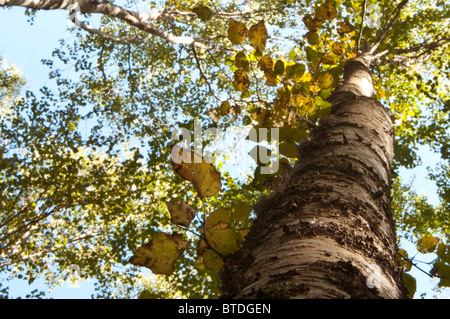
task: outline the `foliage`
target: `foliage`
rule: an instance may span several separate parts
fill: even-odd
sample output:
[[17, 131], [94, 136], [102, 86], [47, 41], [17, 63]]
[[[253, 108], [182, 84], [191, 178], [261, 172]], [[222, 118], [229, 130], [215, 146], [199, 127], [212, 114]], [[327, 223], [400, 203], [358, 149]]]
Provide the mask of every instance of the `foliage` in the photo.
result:
[[[199, 298], [218, 296], [217, 274], [225, 256], [238, 250], [253, 219], [252, 204], [260, 193], [267, 191], [275, 178], [287, 172], [298, 155], [297, 146], [330, 110], [329, 98], [341, 78], [345, 62], [370, 48], [375, 48], [372, 70], [376, 98], [388, 109], [394, 120], [396, 135], [394, 171], [402, 167], [412, 168], [421, 163], [417, 151], [419, 145], [429, 145], [448, 162], [448, 129], [450, 61], [450, 6], [443, 1], [402, 1], [398, 4], [390, 1], [330, 0], [326, 1], [264, 0], [246, 2], [186, 1], [145, 1], [139, 12], [140, 23], [120, 19], [127, 15], [102, 14], [98, 30], [85, 25], [72, 29], [77, 39], [72, 43], [62, 39], [51, 60], [42, 60], [50, 69], [49, 77], [57, 84], [57, 93], [45, 87], [39, 92], [19, 92], [24, 82], [10, 66], [0, 67], [0, 182], [2, 211], [0, 217], [0, 269], [11, 278], [21, 276], [30, 282], [43, 275], [52, 287], [67, 279], [69, 265], [80, 265], [84, 275], [98, 280], [97, 297], [124, 297], [157, 298], [178, 297]], [[256, 157], [257, 166], [251, 181], [232, 179], [219, 161], [209, 163], [203, 156], [174, 145], [171, 135], [179, 126], [193, 132], [195, 120], [202, 120], [208, 128], [280, 128], [280, 171], [272, 176], [261, 175], [261, 161]], [[419, 251], [437, 255], [429, 273], [439, 278], [439, 287], [449, 287], [449, 204], [448, 166], [444, 164], [430, 174], [440, 188], [441, 204], [433, 206], [398, 179], [393, 180], [393, 212], [402, 235], [416, 241]], [[404, 249], [398, 253], [405, 273], [415, 262]], [[153, 273], [150, 280], [143, 279], [138, 265], [149, 267]], [[404, 276], [412, 297], [416, 282], [407, 272]], [[65, 78], [62, 71], [68, 67], [76, 72], [75, 79]], [[378, 5], [380, 17], [368, 10], [370, 5]], [[173, 149], [183, 160], [174, 163]], [[378, 21], [383, 28], [373, 28], [373, 21]], [[121, 4], [133, 9], [132, 1]], [[201, 138], [200, 143], [207, 147], [208, 141]]]

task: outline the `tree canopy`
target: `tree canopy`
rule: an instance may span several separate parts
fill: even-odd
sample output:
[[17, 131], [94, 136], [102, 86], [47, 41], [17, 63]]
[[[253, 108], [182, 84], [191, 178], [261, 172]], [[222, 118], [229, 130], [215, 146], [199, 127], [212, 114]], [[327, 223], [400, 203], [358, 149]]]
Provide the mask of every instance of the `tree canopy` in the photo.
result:
[[[259, 196], [283, 181], [298, 156], [298, 145], [330, 112], [331, 105], [327, 100], [341, 79], [345, 62], [364, 52], [371, 53], [375, 97], [388, 109], [394, 120], [396, 140], [394, 161], [393, 206], [399, 237], [415, 243], [419, 252], [432, 254], [436, 257], [430, 265], [422, 265], [404, 249], [398, 250], [406, 284], [413, 297], [415, 280], [408, 272], [415, 266], [437, 279], [439, 289], [450, 286], [449, 206], [450, 201], [448, 116], [450, 111], [450, 4], [437, 0], [425, 3], [418, 1], [323, 0], [195, 1], [83, 1], [58, 3], [0, 0], [0, 7], [22, 6], [31, 19], [42, 10], [65, 9], [76, 39], [61, 40], [51, 59], [41, 60], [49, 69], [49, 77], [56, 85], [56, 90], [44, 87], [38, 92], [23, 91], [24, 81], [16, 69], [0, 56], [0, 270], [9, 278], [24, 278], [31, 282], [42, 275], [52, 287], [71, 277], [70, 265], [79, 265], [84, 277], [97, 279], [97, 297], [198, 298], [218, 296], [218, 275], [224, 257], [239, 249], [254, 218], [253, 207]], [[179, 146], [178, 127], [194, 133], [199, 122], [203, 133], [208, 129], [224, 132], [233, 128], [246, 132], [260, 128], [279, 128], [279, 169], [274, 174], [261, 174], [258, 168], [269, 163], [262, 161], [260, 149], [272, 146], [263, 143], [250, 152], [255, 161], [244, 169], [255, 169], [255, 173], [236, 178], [227, 164], [242, 149], [242, 144], [221, 144], [209, 136], [193, 134], [184, 149]], [[432, 205], [398, 174], [401, 167], [412, 168], [422, 163], [417, 149], [423, 144], [440, 154], [443, 163], [430, 170], [430, 177], [439, 187], [440, 203]], [[68, 79], [61, 71], [70, 67], [77, 75]], [[8, 295], [8, 282], [0, 282], [0, 293]], [[195, 140], [204, 148], [190, 151]], [[144, 268], [152, 270], [150, 277], [141, 276]], [[193, 161], [174, 161], [174, 154]], [[257, 141], [270, 142], [272, 135]]]

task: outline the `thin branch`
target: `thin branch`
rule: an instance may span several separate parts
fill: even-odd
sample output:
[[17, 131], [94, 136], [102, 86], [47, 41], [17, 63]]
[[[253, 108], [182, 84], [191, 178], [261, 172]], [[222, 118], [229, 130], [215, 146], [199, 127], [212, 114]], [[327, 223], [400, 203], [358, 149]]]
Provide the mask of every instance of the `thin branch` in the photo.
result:
[[362, 9], [361, 22], [358, 36], [357, 43], [357, 52], [361, 51], [360, 50], [360, 44], [362, 35], [363, 27], [365, 19], [366, 9], [367, 0], [364, 0]]
[[112, 35], [112, 34], [107, 33], [94, 28], [82, 22], [79, 22], [79, 27], [91, 34], [97, 35], [104, 39], [105, 40], [117, 42], [131, 44], [129, 43], [141, 44], [143, 43], [148, 45], [149, 47], [153, 43], [149, 43], [144, 40], [144, 39], [132, 37], [122, 36], [121, 37]]
[[[373, 46], [369, 49], [368, 54], [372, 54], [376, 51], [379, 46], [383, 41], [392, 27], [396, 22], [398, 19], [400, 15], [401, 11], [408, 2], [408, 0], [402, 0], [397, 6], [392, 13], [390, 19], [389, 17], [388, 23], [382, 32], [382, 33], [378, 39]], [[395, 12], [395, 16], [391, 19], [392, 15], [394, 15], [394, 11]]]
[[427, 40], [422, 43], [416, 46], [411, 47], [406, 49], [396, 49], [395, 48], [394, 53], [399, 54], [417, 52], [423, 50], [429, 51], [436, 48], [448, 43], [450, 43], [450, 36], [446, 37], [444, 37], [436, 41], [426, 44]]
[[200, 60], [198, 56], [197, 51], [194, 45], [191, 46], [194, 56], [195, 59], [200, 72], [201, 76], [205, 81], [209, 88], [210, 93], [219, 101], [222, 102], [222, 101], [218, 95], [216, 94], [212, 88], [212, 86], [207, 77], [201, 64]]

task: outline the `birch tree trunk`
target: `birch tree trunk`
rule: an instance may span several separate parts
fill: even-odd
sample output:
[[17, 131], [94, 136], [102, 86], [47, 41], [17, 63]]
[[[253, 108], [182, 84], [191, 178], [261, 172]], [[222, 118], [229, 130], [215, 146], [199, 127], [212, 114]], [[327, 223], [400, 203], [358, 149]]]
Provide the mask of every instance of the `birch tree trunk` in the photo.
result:
[[396, 237], [391, 211], [390, 197], [394, 134], [391, 117], [383, 106], [371, 97], [373, 92], [372, 78], [369, 68], [371, 56], [362, 56], [352, 59], [347, 63], [341, 83], [330, 99], [333, 106], [331, 114], [311, 135], [310, 139], [302, 144], [298, 163], [290, 175], [289, 180], [256, 205], [257, 217], [242, 249], [227, 260], [221, 275], [223, 298], [404, 298], [405, 294], [397, 258]]

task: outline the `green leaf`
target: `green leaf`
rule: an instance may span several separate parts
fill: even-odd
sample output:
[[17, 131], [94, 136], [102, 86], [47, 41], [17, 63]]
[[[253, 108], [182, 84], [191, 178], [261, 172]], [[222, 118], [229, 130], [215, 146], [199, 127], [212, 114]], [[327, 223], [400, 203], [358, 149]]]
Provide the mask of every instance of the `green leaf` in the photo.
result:
[[250, 203], [242, 201], [238, 201], [235, 205], [232, 216], [235, 221], [242, 222], [247, 221], [250, 215], [252, 209]]
[[158, 274], [171, 275], [175, 269], [174, 265], [179, 256], [181, 255], [187, 246], [187, 241], [182, 239], [182, 235], [175, 233], [171, 235], [159, 231], [150, 242], [137, 249], [129, 261], [132, 264], [146, 267], [150, 269], [153, 273]]
[[205, 21], [209, 21], [213, 16], [213, 12], [209, 8], [205, 6], [200, 4], [191, 11], [195, 12], [200, 19], [200, 20]]
[[407, 273], [403, 273], [403, 281], [405, 286], [407, 290], [407, 296], [410, 300], [411, 299], [413, 298], [416, 291], [417, 286], [416, 279], [409, 274]]

